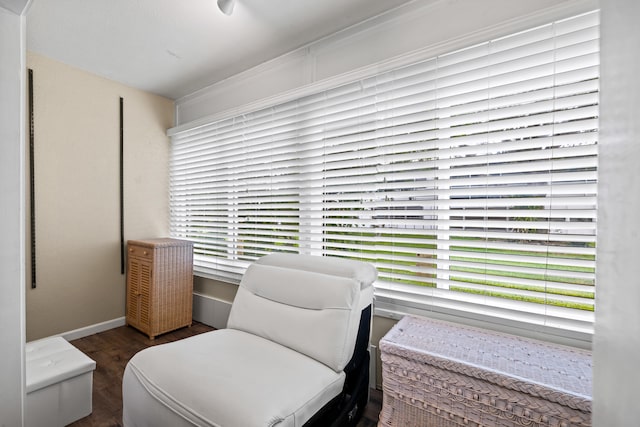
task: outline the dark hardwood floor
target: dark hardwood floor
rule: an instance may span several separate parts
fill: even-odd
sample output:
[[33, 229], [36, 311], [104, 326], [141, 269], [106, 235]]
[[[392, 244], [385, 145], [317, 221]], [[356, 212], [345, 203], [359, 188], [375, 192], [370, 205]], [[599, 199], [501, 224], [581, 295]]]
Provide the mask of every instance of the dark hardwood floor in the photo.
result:
[[[153, 340], [149, 340], [147, 336], [130, 327], [124, 326], [76, 340], [70, 342], [75, 346], [96, 361], [97, 366], [93, 376], [93, 411], [91, 415], [75, 422], [70, 426], [79, 427], [113, 427], [122, 425], [122, 379], [125, 367], [129, 359], [137, 352], [147, 347], [174, 341], [213, 330], [213, 328], [195, 321], [192, 327], [177, 330], [160, 336]], [[379, 390], [371, 390], [371, 398], [363, 416], [357, 427], [373, 427], [377, 425], [378, 415], [381, 409], [382, 395]]]

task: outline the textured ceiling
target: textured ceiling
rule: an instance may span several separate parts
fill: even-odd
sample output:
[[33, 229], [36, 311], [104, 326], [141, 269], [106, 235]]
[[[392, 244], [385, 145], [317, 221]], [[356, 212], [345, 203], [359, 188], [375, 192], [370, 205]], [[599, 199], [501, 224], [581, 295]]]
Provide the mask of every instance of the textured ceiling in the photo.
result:
[[311, 42], [408, 2], [408, 0], [238, 0], [232, 16], [226, 16], [218, 10], [215, 0], [33, 0], [27, 14], [27, 46], [29, 50], [127, 85], [176, 99]]

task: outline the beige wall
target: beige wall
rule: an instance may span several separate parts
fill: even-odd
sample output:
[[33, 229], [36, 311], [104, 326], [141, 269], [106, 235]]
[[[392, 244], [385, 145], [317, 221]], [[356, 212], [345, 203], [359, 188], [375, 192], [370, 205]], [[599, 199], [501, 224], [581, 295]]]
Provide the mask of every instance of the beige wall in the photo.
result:
[[[124, 136], [125, 240], [168, 235], [168, 167], [169, 141], [165, 134], [167, 128], [173, 126], [174, 101], [133, 89], [33, 53], [28, 53], [27, 64], [34, 74], [35, 153], [36, 255], [37, 289], [27, 288], [26, 303], [27, 341], [88, 326], [122, 317], [125, 313], [125, 279], [120, 270], [119, 179], [119, 98], [124, 97]], [[30, 284], [30, 271], [26, 280]]]

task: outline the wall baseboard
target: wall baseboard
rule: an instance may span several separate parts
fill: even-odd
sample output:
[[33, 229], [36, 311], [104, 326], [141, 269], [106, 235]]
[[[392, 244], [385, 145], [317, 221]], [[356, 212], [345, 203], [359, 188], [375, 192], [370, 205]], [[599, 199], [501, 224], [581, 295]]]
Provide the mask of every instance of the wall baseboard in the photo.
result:
[[378, 361], [377, 352], [377, 346], [370, 344], [369, 349], [370, 354], [369, 373], [369, 387], [375, 389], [376, 389], [378, 384], [377, 377], [377, 359]]
[[[228, 318], [231, 307], [231, 303], [205, 295], [193, 293], [193, 319], [197, 321], [219, 329], [226, 328]], [[68, 341], [74, 340], [122, 326], [126, 325], [126, 317], [122, 317], [91, 325], [73, 330], [50, 336], [53, 337], [61, 336]]]
[[126, 319], [123, 315], [123, 317], [118, 318], [76, 329], [52, 336], [61, 336], [68, 341], [70, 341], [81, 338], [101, 332], [116, 328], [122, 326], [126, 325]]
[[231, 302], [230, 302], [193, 292], [193, 319], [197, 321], [213, 327], [217, 329], [223, 329], [227, 327], [227, 322], [231, 308]]
[[[216, 328], [217, 329], [222, 329], [226, 328], [228, 318], [232, 303], [201, 294], [193, 293], [193, 319], [197, 321]], [[62, 336], [68, 341], [78, 339], [114, 328], [126, 325], [126, 316], [88, 326], [54, 335], [52, 336]]]

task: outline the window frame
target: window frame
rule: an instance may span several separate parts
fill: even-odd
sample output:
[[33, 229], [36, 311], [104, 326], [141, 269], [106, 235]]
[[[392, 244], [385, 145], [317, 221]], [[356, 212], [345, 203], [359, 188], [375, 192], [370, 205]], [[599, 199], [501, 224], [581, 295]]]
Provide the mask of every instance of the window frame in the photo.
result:
[[[527, 330], [534, 333], [558, 337], [558, 339], [582, 342], [591, 342], [591, 333], [578, 332], [539, 324], [533, 324], [514, 319], [498, 317], [472, 309], [462, 310], [466, 303], [462, 300], [458, 306], [443, 304], [424, 303], [429, 298], [419, 292], [410, 293], [391, 287], [386, 289], [377, 289], [376, 294], [376, 314], [387, 317], [396, 318], [404, 314], [413, 314], [437, 316], [442, 316], [446, 318], [470, 319], [474, 322], [484, 322], [496, 326], [510, 328], [516, 330]], [[197, 275], [210, 278], [219, 279], [221, 278], [207, 273], [198, 272]], [[178, 128], [169, 133], [174, 135], [183, 131]], [[321, 86], [331, 86], [326, 81]], [[305, 91], [314, 92], [308, 87]], [[248, 110], [255, 108], [248, 105]]]

